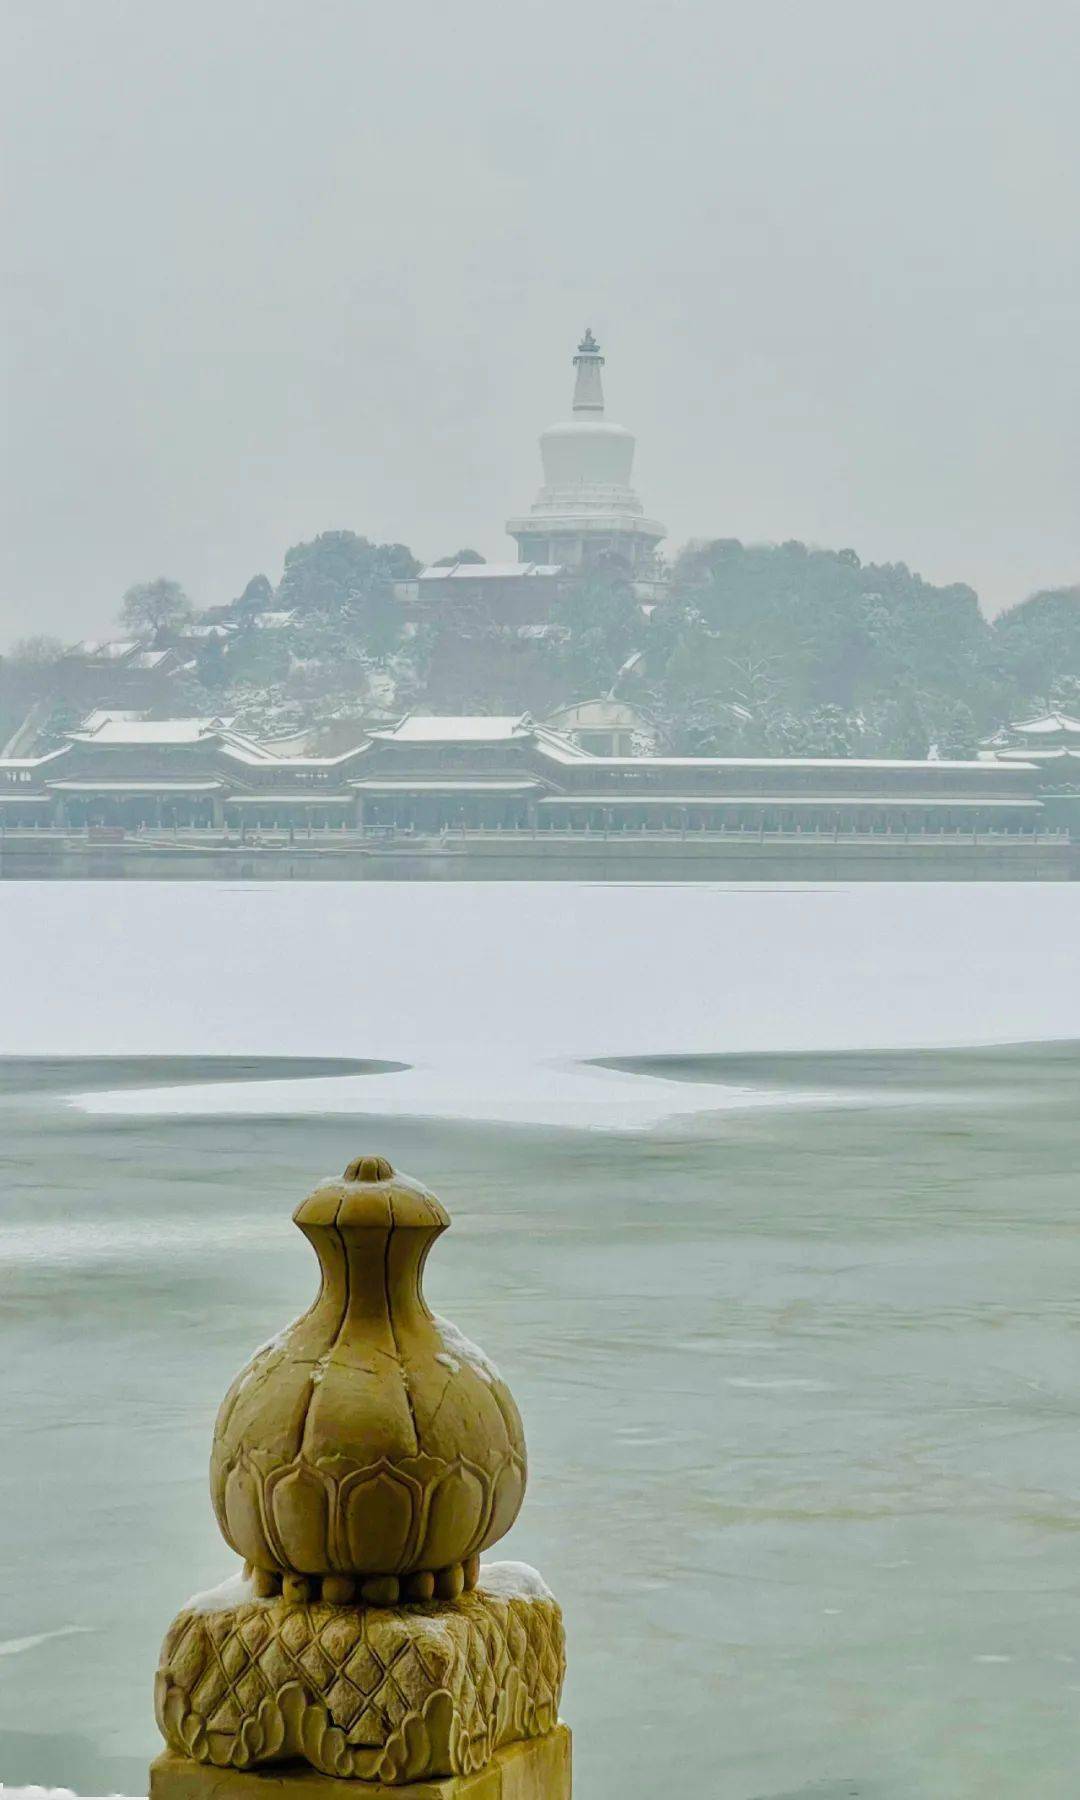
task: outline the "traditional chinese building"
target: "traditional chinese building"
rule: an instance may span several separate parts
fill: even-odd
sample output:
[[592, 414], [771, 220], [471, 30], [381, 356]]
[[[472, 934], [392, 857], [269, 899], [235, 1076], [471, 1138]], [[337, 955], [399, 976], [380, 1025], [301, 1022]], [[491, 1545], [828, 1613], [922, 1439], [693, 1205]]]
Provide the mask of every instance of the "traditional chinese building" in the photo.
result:
[[411, 716], [370, 732], [363, 743], [334, 756], [290, 755], [237, 731], [229, 718], [150, 719], [106, 712], [93, 715], [65, 746], [44, 756], [0, 760], [0, 822], [6, 824], [156, 828], [333, 827], [431, 837], [458, 829], [501, 832], [710, 834], [723, 831], [802, 832], [1036, 834], [1043, 815], [1038, 769], [1028, 760], [988, 758], [968, 762], [598, 755], [527, 716]]
[[1028, 719], [1012, 722], [988, 742], [994, 754], [1005, 759], [1020, 759], [1038, 764], [1049, 776], [1057, 764], [1064, 770], [1071, 762], [1074, 774], [1080, 775], [1080, 721], [1057, 710]]
[[647, 755], [656, 753], [661, 747], [660, 734], [656, 723], [643, 709], [624, 699], [609, 695], [564, 704], [547, 715], [545, 722], [551, 729], [570, 738], [580, 747], [601, 756]]
[[351, 819], [352, 795], [337, 777], [344, 757], [287, 756], [235, 730], [228, 718], [148, 719], [138, 713], [97, 711], [69, 738], [66, 746], [43, 757], [0, 761], [0, 821], [10, 824], [18, 820], [71, 826], [108, 825], [129, 829], [150, 826], [173, 828], [220, 826], [273, 816], [304, 823], [325, 816], [341, 826]]
[[543, 621], [566, 586], [566, 575], [562, 566], [527, 562], [468, 562], [426, 566], [417, 576], [394, 584], [395, 599], [405, 608], [407, 616], [418, 622], [436, 615], [452, 623], [477, 606], [489, 608], [493, 617], [502, 625], [524, 627]]
[[1052, 711], [1029, 719], [1012, 722], [989, 741], [993, 753], [1003, 760], [1025, 762], [1036, 766], [1039, 772], [1039, 789], [1048, 825], [1069, 828], [1074, 837], [1080, 837], [1080, 720], [1059, 711]]
[[67, 648], [53, 669], [53, 683], [57, 699], [76, 708], [95, 706], [165, 708], [175, 685], [175, 680], [190, 656], [181, 646], [155, 647], [136, 637], [116, 640], [83, 640]]

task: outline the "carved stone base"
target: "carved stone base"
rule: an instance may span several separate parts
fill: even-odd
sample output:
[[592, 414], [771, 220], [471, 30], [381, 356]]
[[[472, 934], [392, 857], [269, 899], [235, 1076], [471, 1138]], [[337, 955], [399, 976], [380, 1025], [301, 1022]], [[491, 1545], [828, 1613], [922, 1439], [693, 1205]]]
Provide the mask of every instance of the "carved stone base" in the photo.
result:
[[560, 1608], [535, 1572], [520, 1564], [485, 1564], [477, 1589], [452, 1601], [383, 1608], [259, 1599], [238, 1579], [184, 1607], [167, 1634], [156, 1682], [155, 1711], [165, 1743], [186, 1763], [210, 1765], [215, 1772], [303, 1762], [323, 1776], [392, 1788], [482, 1772], [498, 1752], [522, 1741], [545, 1739], [555, 1728], [566, 1662]]
[[195, 1762], [168, 1750], [151, 1763], [149, 1800], [572, 1800], [571, 1733], [561, 1723], [547, 1736], [511, 1745], [497, 1752], [486, 1766], [472, 1774], [394, 1786], [365, 1782], [347, 1782], [319, 1774], [305, 1765], [275, 1765], [255, 1771], [229, 1770]]

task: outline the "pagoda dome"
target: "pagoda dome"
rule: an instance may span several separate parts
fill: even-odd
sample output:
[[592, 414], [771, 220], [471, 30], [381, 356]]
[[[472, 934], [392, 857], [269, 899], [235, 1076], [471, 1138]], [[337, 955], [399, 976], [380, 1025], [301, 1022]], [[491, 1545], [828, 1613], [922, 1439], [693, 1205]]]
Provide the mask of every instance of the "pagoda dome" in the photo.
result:
[[636, 441], [632, 431], [604, 419], [575, 417], [554, 424], [541, 434], [540, 443], [545, 487], [562, 490], [591, 486], [614, 487], [629, 489]]
[[630, 430], [606, 419], [601, 372], [605, 360], [591, 331], [586, 330], [573, 361], [576, 373], [571, 417], [552, 425], [540, 438], [544, 483], [534, 511], [561, 511], [578, 506], [616, 506], [622, 512], [640, 513], [642, 508], [630, 484], [636, 439]]

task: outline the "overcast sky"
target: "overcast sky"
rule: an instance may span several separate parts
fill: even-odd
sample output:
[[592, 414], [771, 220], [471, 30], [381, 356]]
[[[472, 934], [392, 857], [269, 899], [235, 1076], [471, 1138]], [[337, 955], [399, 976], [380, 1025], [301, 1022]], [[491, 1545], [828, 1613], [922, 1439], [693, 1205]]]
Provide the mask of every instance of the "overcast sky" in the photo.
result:
[[701, 534], [854, 546], [866, 560], [904, 559], [933, 581], [969, 580], [991, 612], [1040, 586], [1080, 581], [1076, 424], [1080, 415], [1080, 10], [1073, 0], [790, 0], [421, 0], [7, 0], [14, 41], [4, 59], [6, 404], [0, 643], [37, 630], [73, 637], [107, 630], [125, 586], [162, 573], [180, 579], [199, 605], [230, 599], [260, 569], [277, 580], [285, 548], [328, 527], [408, 542], [425, 559], [470, 543], [492, 558], [513, 555], [502, 522], [529, 505], [539, 481], [536, 434], [568, 404], [573, 343], [588, 322], [606, 350], [609, 413], [638, 432], [637, 489], [674, 544]]

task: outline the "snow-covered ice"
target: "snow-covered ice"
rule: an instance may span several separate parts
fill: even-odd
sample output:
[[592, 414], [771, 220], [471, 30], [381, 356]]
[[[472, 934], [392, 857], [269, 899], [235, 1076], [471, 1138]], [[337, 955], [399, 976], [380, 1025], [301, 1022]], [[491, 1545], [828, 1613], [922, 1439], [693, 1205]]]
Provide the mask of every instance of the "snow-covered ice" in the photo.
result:
[[[85, 1796], [76, 1796], [73, 1789], [61, 1787], [51, 1787], [35, 1785], [11, 1786], [0, 1783], [0, 1800], [90, 1800]], [[135, 1800], [135, 1797], [113, 1795], [101, 1798], [103, 1800]]]
[[93, 1628], [83, 1625], [72, 1624], [22, 1637], [4, 1640], [0, 1640], [0, 1657], [19, 1655], [37, 1648], [41, 1645], [54, 1640], [88, 1632]]
[[1075, 891], [1066, 884], [877, 884], [751, 887], [528, 883], [180, 884], [0, 883], [0, 1054], [330, 1054], [390, 1059], [410, 1066], [398, 1073], [289, 1082], [234, 1083], [86, 1095], [79, 1104], [92, 1111], [161, 1114], [347, 1112], [634, 1129], [684, 1113], [799, 1099], [595, 1067], [588, 1059], [614, 1056], [972, 1044], [1073, 1036], [1080, 1016], [1080, 938], [1075, 930]]

